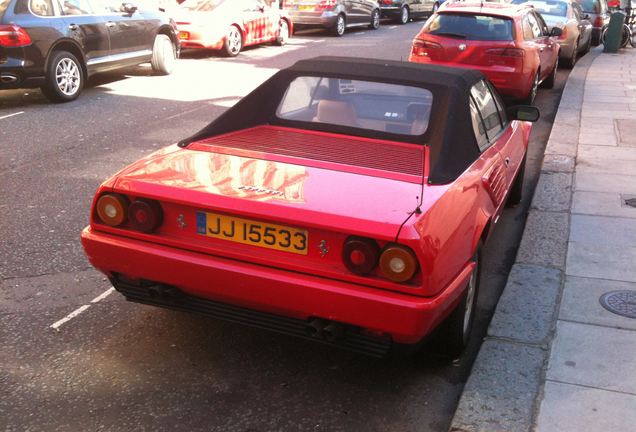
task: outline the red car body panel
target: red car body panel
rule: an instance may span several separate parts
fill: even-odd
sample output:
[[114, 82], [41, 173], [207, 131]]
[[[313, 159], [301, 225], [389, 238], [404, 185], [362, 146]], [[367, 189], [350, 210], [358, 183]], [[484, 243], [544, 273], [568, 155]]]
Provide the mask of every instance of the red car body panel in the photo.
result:
[[[523, 6], [489, 3], [483, 7], [461, 3], [454, 3], [444, 7], [440, 13], [447, 13], [473, 15], [486, 15], [512, 19], [514, 23], [513, 41], [488, 41], [459, 39], [430, 34], [423, 29], [414, 39], [439, 44], [442, 49], [434, 49], [412, 46], [408, 61], [420, 63], [437, 64], [475, 69], [485, 74], [502, 94], [519, 99], [525, 98], [530, 91], [535, 76], [538, 70], [540, 83], [549, 76], [558, 60], [559, 46], [556, 38], [550, 37], [531, 40], [524, 40], [521, 22]], [[486, 54], [485, 51], [494, 48], [517, 48], [525, 51], [525, 57], [516, 57]], [[460, 50], [460, 45], [465, 45], [465, 51]]]

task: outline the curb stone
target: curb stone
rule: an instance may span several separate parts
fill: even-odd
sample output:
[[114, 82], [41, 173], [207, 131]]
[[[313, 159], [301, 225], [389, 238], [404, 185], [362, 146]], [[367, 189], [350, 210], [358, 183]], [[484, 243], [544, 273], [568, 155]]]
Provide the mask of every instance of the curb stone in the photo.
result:
[[533, 199], [516, 260], [496, 309], [487, 334], [468, 379], [449, 429], [450, 432], [530, 432], [536, 423], [545, 384], [547, 363], [556, 325], [557, 314], [563, 290], [572, 198], [572, 178], [579, 135], [584, 83], [590, 66], [601, 53], [597, 48], [583, 57], [568, 77], [546, 149], [536, 193]]

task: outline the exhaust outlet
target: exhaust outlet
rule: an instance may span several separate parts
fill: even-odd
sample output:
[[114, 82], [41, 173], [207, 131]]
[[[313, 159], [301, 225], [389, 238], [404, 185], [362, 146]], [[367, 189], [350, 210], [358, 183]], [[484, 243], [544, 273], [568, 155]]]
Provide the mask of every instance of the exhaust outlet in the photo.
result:
[[321, 335], [326, 341], [330, 342], [334, 342], [340, 339], [344, 336], [344, 329], [342, 325], [336, 322], [332, 322], [321, 331]]
[[151, 298], [156, 300], [160, 300], [162, 297], [162, 293], [168, 288], [164, 285], [158, 284], [160, 285], [156, 285], [152, 286], [148, 289], [148, 293]]
[[313, 320], [306, 325], [305, 330], [307, 334], [311, 337], [321, 337], [323, 329], [327, 326], [328, 322], [322, 319], [318, 318]]
[[170, 287], [162, 291], [161, 296], [162, 300], [172, 303], [180, 302], [185, 297], [185, 293], [179, 289], [175, 287]]

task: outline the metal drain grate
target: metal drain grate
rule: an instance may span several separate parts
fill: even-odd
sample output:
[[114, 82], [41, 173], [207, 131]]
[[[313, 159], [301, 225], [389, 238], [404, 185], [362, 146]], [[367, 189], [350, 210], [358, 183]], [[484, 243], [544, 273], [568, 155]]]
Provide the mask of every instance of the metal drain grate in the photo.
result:
[[613, 313], [630, 318], [636, 319], [636, 291], [615, 291], [604, 294], [600, 298], [600, 302], [603, 307]]

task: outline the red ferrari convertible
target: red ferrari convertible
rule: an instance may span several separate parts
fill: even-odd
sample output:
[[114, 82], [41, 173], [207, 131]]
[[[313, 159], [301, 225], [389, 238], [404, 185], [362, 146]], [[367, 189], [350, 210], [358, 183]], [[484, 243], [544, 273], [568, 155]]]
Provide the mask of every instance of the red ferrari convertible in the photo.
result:
[[109, 277], [114, 287], [130, 301], [200, 314], [311, 339], [379, 357], [392, 351], [415, 347], [435, 328], [446, 340], [449, 354], [459, 354], [467, 343], [473, 321], [479, 282], [482, 247], [495, 227], [505, 204], [520, 202], [530, 123], [540, 116], [537, 107], [505, 107], [499, 95], [485, 76], [475, 70], [381, 60], [322, 57], [299, 62], [269, 79], [199, 133], [144, 158], [105, 181], [95, 195], [90, 225], [82, 233], [82, 242], [91, 263]]

